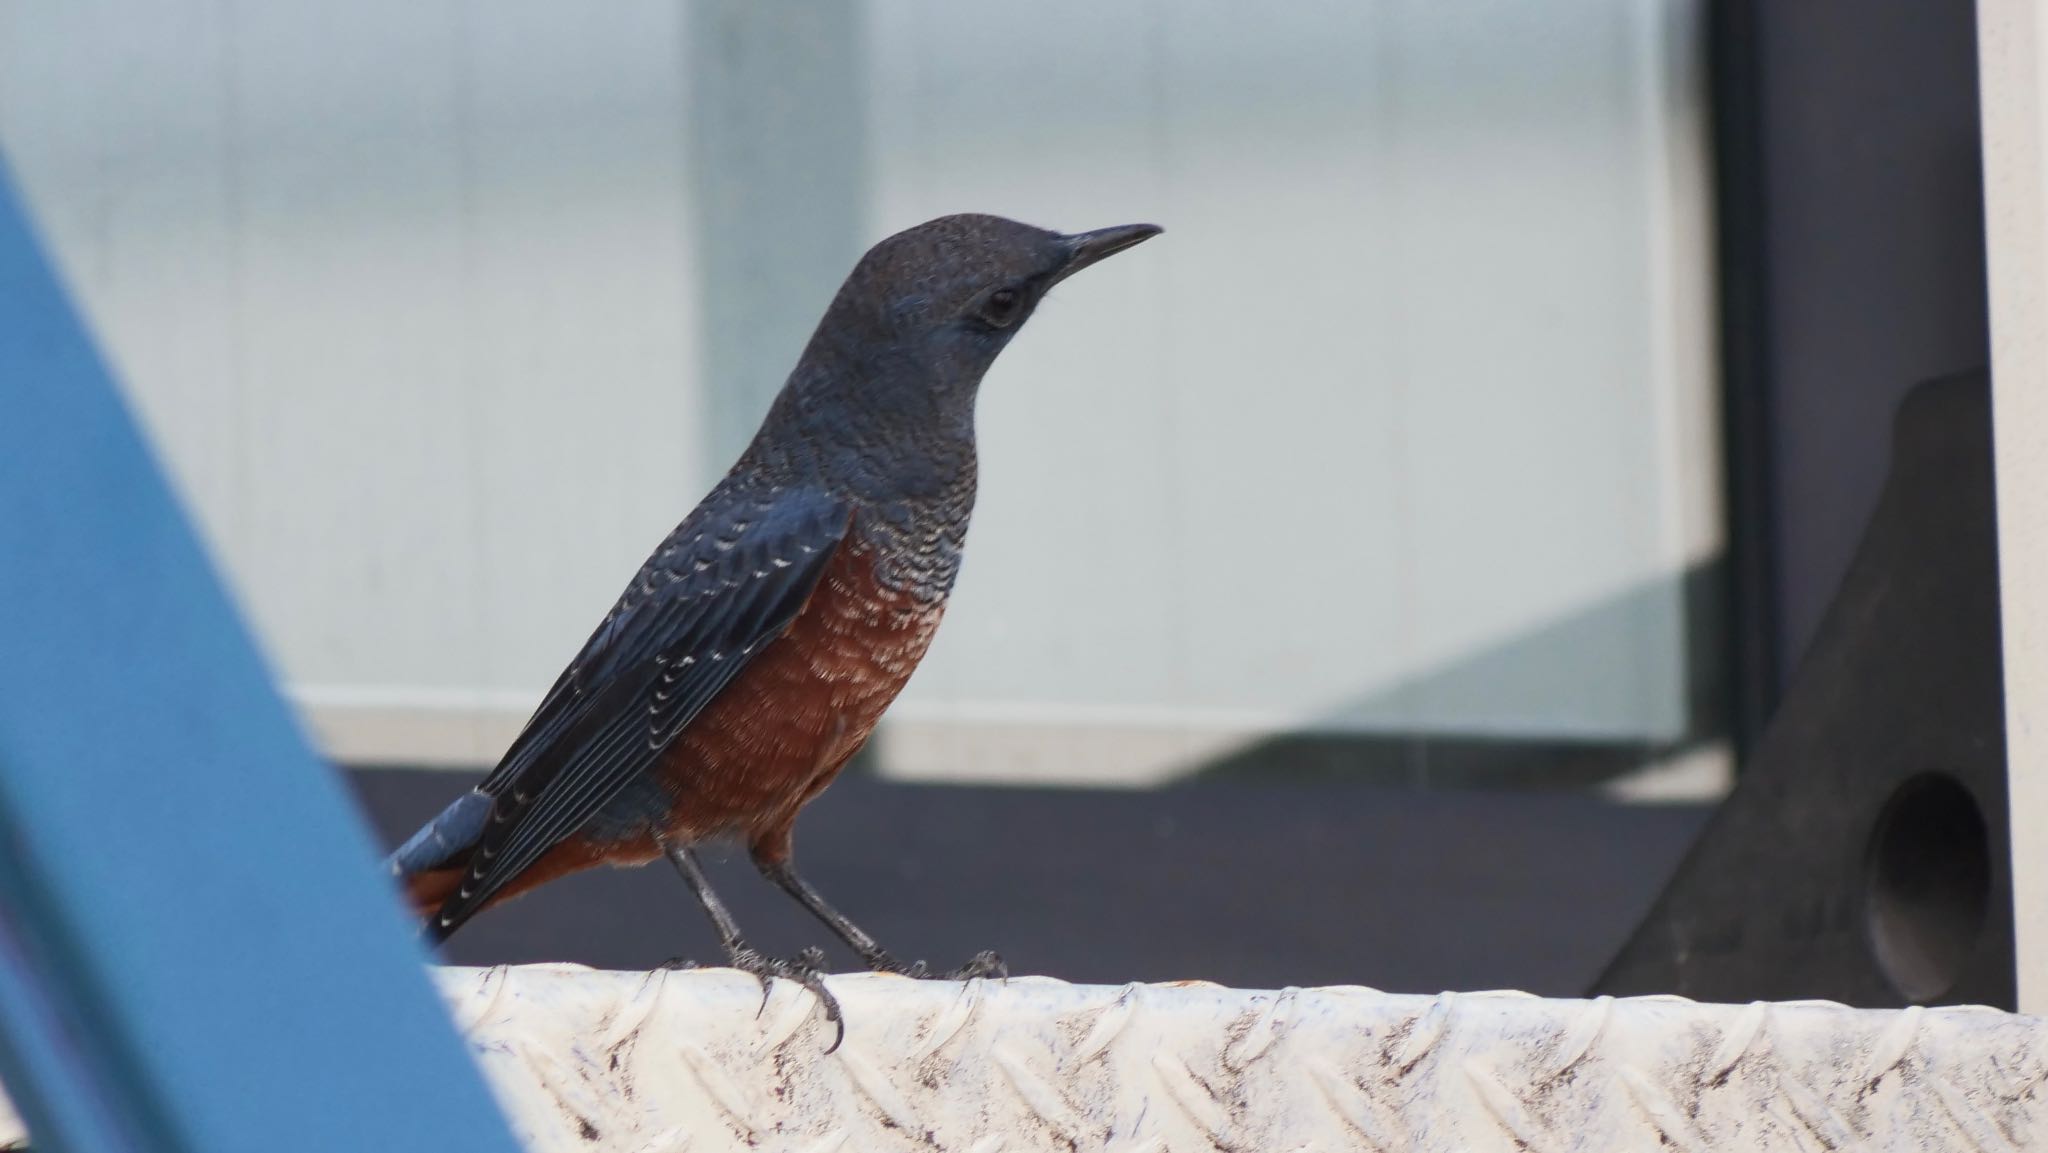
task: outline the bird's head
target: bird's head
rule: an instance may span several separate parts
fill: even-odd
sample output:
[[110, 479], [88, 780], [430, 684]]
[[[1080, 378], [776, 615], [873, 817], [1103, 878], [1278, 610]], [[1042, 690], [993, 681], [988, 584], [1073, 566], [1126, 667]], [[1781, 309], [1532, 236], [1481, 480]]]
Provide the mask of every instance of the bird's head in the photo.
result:
[[1076, 272], [1160, 233], [1158, 226], [1138, 223], [1067, 235], [992, 215], [964, 214], [938, 218], [881, 240], [863, 256], [836, 296], [814, 336], [805, 360], [822, 360], [857, 379], [846, 381], [871, 403], [923, 408], [928, 401], [946, 412], [969, 405], [982, 376], [1051, 288]]

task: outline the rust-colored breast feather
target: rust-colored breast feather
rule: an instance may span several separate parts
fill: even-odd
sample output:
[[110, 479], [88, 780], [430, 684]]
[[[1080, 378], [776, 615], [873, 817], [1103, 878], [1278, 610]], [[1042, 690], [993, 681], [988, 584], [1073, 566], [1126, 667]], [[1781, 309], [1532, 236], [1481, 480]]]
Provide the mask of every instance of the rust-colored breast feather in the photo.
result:
[[[800, 807], [823, 789], [866, 740], [927, 649], [943, 612], [943, 603], [922, 603], [879, 582], [867, 549], [849, 542], [830, 562], [818, 586], [785, 633], [761, 651], [674, 741], [660, 767], [662, 783], [673, 797], [665, 833], [679, 843], [727, 833], [743, 837], [757, 857], [770, 861], [787, 857], [791, 826]], [[493, 904], [595, 864], [641, 864], [661, 854], [652, 836], [603, 843], [572, 835], [504, 888]], [[424, 909], [446, 896], [439, 873], [416, 878], [414, 900]]]
[[802, 612], [678, 738], [663, 765], [663, 776], [676, 797], [670, 833], [682, 840], [735, 831], [771, 860], [785, 853], [789, 828], [801, 806], [825, 787], [865, 740], [924, 655], [942, 615], [943, 604], [921, 603], [878, 582], [869, 554], [860, 545], [848, 544], [834, 557]]

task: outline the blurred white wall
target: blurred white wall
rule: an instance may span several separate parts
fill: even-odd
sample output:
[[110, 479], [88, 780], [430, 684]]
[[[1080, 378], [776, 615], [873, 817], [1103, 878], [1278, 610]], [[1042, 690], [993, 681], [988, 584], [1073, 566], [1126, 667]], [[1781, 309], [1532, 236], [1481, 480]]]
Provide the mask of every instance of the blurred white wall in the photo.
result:
[[2048, 858], [2048, 835], [2038, 817], [2048, 810], [2048, 727], [2041, 723], [2048, 694], [2048, 599], [2041, 595], [2048, 566], [2048, 458], [2040, 450], [2048, 431], [2048, 240], [2048, 23], [2038, 5], [2024, 0], [1988, 0], [1976, 8], [1984, 156], [2000, 575], [2000, 601], [2019, 1008], [2032, 1015], [2048, 1012]]
[[[1168, 235], [1063, 287], [989, 377], [981, 406], [985, 485], [954, 610], [886, 732], [884, 767], [908, 775], [1107, 781], [1154, 779], [1261, 734], [1292, 730], [1671, 742], [1692, 724], [1684, 577], [1720, 552], [1704, 118], [1694, 0], [1332, 0], [1273, 6], [890, 1], [828, 7], [862, 34], [803, 36], [804, 5], [0, 2], [0, 141], [61, 265], [295, 692], [338, 754], [396, 760], [490, 761], [645, 553], [726, 463], [767, 389], [729, 383], [784, 371], [851, 253], [887, 232], [948, 211], [993, 211], [1064, 229], [1154, 219]], [[818, 115], [776, 80], [777, 49], [833, 57], [865, 99]], [[824, 200], [855, 209], [824, 238], [789, 221]], [[793, 62], [798, 97], [816, 62]]]

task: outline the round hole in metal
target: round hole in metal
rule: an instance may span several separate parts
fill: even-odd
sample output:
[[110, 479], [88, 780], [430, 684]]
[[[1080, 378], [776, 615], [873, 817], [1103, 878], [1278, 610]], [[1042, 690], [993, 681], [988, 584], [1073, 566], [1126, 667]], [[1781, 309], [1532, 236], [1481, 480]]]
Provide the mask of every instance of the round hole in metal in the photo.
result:
[[1992, 875], [1987, 825], [1974, 797], [1956, 778], [1939, 772], [1919, 774], [1901, 783], [1884, 804], [1871, 834], [1864, 869], [1864, 900], [1867, 928], [1875, 958], [1888, 981], [1907, 1000], [1922, 1004], [1940, 997], [1954, 986], [1975, 947], [1988, 913]]

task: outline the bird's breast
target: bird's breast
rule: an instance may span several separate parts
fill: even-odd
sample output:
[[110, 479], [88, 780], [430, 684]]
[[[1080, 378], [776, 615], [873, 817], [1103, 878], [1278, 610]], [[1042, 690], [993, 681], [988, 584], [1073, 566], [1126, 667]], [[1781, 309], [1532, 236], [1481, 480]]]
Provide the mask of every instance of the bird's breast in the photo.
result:
[[948, 596], [959, 571], [975, 497], [975, 479], [971, 461], [945, 485], [917, 497], [878, 503], [864, 508], [854, 524], [863, 553], [874, 558], [874, 578], [881, 587], [922, 602], [942, 601]]
[[731, 831], [751, 832], [783, 821], [827, 783], [862, 745], [926, 652], [943, 613], [944, 598], [928, 599], [881, 581], [871, 547], [849, 542], [828, 565], [820, 583], [785, 633], [766, 647], [676, 740], [663, 774], [676, 799], [672, 833], [693, 837]]

